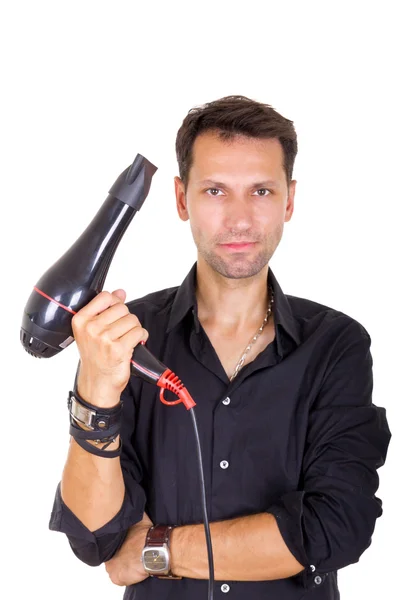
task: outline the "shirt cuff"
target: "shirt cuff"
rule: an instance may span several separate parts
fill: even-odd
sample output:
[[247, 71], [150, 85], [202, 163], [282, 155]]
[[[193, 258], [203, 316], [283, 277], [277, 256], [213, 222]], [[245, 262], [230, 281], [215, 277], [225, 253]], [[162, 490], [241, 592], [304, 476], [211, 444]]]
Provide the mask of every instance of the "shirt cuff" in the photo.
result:
[[72, 550], [79, 559], [91, 566], [97, 566], [112, 558], [122, 544], [130, 527], [142, 520], [145, 506], [146, 499], [144, 491], [136, 482], [131, 491], [126, 488], [123, 503], [118, 513], [108, 522], [96, 531], [92, 532], [83, 524], [64, 502], [61, 495], [61, 482], [57, 487], [49, 525], [50, 530], [62, 532], [67, 535]]
[[267, 512], [275, 516], [280, 533], [286, 545], [298, 562], [306, 568], [308, 568], [310, 562], [305, 550], [302, 528], [303, 510], [303, 502], [305, 491], [292, 491], [284, 495], [273, 505], [267, 508]]

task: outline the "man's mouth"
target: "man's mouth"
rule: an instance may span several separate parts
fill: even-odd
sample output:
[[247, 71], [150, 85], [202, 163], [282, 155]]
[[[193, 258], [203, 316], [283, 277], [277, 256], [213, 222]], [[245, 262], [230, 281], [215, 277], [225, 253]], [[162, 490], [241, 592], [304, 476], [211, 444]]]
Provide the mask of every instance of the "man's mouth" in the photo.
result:
[[250, 249], [255, 246], [255, 242], [234, 242], [236, 243], [221, 244], [224, 248], [232, 250], [246, 250]]

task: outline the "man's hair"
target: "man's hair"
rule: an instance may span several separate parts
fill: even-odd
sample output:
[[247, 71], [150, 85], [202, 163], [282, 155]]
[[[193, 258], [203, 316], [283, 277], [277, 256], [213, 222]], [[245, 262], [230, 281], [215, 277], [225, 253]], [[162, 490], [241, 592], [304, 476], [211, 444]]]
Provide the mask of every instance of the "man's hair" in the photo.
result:
[[185, 193], [188, 185], [189, 172], [193, 162], [193, 145], [196, 138], [200, 133], [211, 130], [217, 132], [220, 139], [228, 141], [239, 135], [262, 139], [271, 138], [277, 138], [281, 144], [285, 161], [283, 165], [288, 186], [291, 181], [294, 163], [297, 152], [297, 135], [292, 121], [283, 117], [270, 106], [240, 95], [230, 95], [194, 108], [190, 109], [177, 133], [176, 144], [176, 152], [179, 170], [179, 175], [184, 184]]

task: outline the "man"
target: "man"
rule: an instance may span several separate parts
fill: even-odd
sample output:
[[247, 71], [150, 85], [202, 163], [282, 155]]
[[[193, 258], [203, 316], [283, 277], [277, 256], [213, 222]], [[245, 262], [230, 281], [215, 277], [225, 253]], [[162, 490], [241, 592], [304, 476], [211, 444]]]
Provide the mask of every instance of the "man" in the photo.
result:
[[[382, 513], [381, 500], [374, 495], [378, 488], [377, 469], [385, 462], [390, 436], [384, 409], [372, 404], [372, 362], [369, 333], [359, 322], [341, 312], [313, 301], [284, 294], [269, 264], [293, 213], [296, 182], [291, 177], [298, 144], [293, 124], [270, 107], [241, 96], [229, 96], [189, 111], [178, 132], [176, 146], [180, 177], [175, 177], [177, 211], [183, 221], [189, 220], [198, 258], [181, 286], [154, 292], [125, 305], [125, 291], [102, 292], [72, 319], [81, 359], [75, 387], [79, 402], [114, 420], [101, 451], [87, 427], [76, 427], [50, 521], [50, 528], [66, 533], [75, 554], [88, 565], [104, 564], [113, 583], [126, 586], [124, 599], [206, 599], [209, 574], [193, 432], [188, 413], [181, 405], [172, 409], [159, 401], [159, 388], [130, 374], [130, 356], [140, 341], [181, 378], [195, 401], [201, 441], [215, 570], [214, 597], [265, 599], [302, 599], [310, 589], [317, 599], [338, 599], [337, 570], [356, 561], [370, 544], [376, 520]], [[141, 558], [143, 548], [151, 545], [160, 529], [169, 579], [160, 579]], [[82, 448], [81, 429], [91, 434], [90, 441]]]

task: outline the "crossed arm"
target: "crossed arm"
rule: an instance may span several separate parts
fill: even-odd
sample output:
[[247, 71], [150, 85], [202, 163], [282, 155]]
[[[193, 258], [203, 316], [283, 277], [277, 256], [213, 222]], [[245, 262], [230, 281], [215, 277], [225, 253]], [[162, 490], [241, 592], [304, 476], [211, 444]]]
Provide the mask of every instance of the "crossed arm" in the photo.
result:
[[[261, 513], [228, 520], [210, 523], [215, 574], [215, 580], [258, 581], [284, 578], [292, 576], [302, 571], [304, 567], [297, 561], [288, 549], [280, 533], [274, 516], [267, 513]], [[171, 551], [171, 569], [174, 575], [198, 579], [208, 579], [209, 571], [204, 526], [200, 524], [175, 527], [170, 538]], [[141, 552], [144, 545], [147, 531], [152, 523], [145, 513], [142, 522], [131, 527], [123, 545], [113, 558], [104, 564], [113, 583], [123, 586], [137, 583], [147, 577], [140, 561]]]

